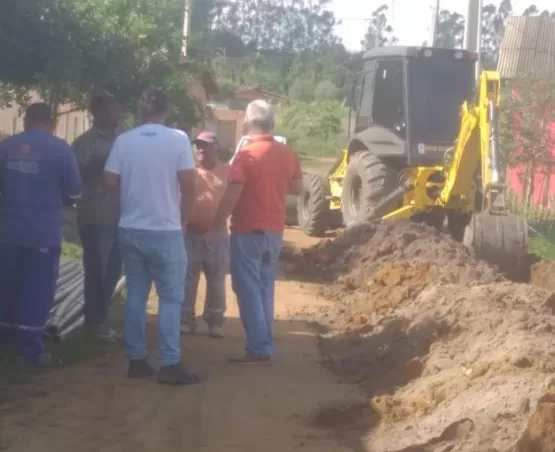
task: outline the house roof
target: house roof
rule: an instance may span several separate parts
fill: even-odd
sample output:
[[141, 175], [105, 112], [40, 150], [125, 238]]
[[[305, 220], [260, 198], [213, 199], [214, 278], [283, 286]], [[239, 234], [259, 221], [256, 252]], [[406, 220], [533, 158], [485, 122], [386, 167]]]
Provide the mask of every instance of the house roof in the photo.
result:
[[252, 85], [248, 86], [243, 86], [238, 89], [235, 94], [237, 98], [244, 94], [251, 92], [255, 92], [260, 94], [266, 97], [284, 101], [288, 99], [280, 94], [267, 91], [262, 89], [260, 85]]
[[555, 77], [555, 19], [538, 16], [512, 16], [508, 18], [505, 34], [501, 45], [498, 66], [498, 70], [502, 79], [514, 79], [533, 75]]

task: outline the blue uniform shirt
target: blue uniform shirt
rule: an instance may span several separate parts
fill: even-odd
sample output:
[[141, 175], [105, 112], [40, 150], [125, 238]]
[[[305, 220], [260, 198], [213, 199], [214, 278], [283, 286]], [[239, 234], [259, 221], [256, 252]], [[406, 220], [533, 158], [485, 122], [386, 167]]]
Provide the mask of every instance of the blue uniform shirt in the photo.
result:
[[35, 129], [7, 138], [0, 143], [0, 242], [7, 243], [17, 246], [43, 248], [61, 246], [64, 205], [74, 203], [81, 194], [82, 184], [76, 159], [69, 145], [65, 141], [39, 129]]

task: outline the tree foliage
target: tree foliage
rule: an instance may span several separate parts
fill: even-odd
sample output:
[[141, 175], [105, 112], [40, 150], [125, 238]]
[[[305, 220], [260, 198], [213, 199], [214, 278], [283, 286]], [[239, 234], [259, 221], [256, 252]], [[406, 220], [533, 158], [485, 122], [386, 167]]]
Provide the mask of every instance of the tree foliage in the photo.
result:
[[536, 173], [540, 171], [544, 178], [542, 197], [546, 203], [549, 192], [549, 182], [553, 169], [553, 151], [555, 147], [555, 80], [551, 79], [528, 77], [508, 85], [506, 91], [500, 123], [500, 133], [501, 147], [506, 166], [519, 168], [523, 191], [520, 195], [529, 205], [535, 192]]
[[397, 39], [394, 35], [393, 29], [388, 20], [388, 15], [389, 7], [385, 4], [383, 4], [373, 12], [369, 24], [368, 29], [363, 41], [361, 43], [364, 50], [369, 50], [376, 47], [380, 47], [388, 45], [392, 45], [396, 43]]
[[[71, 103], [83, 108], [91, 91], [100, 88], [112, 91], [125, 101], [133, 102], [144, 88], [154, 85], [179, 92], [186, 89], [189, 77], [196, 69], [195, 65], [181, 63], [180, 58], [183, 9], [182, 2], [175, 0], [161, 0], [155, 3], [145, 0], [43, 0], [36, 2], [22, 2], [18, 0], [5, 0], [0, 7], [0, 26], [2, 41], [1, 58], [5, 62], [0, 69], [0, 80], [4, 82], [4, 101], [17, 96], [21, 102], [20, 94], [35, 90], [57, 111], [57, 106], [63, 103]], [[192, 112], [191, 100], [182, 95], [177, 99], [183, 111]]]
[[333, 155], [340, 146], [342, 130], [341, 121], [345, 111], [337, 101], [313, 101], [311, 102], [293, 102], [281, 105], [278, 112], [278, 118], [277, 133], [286, 136], [299, 153], [308, 154]]

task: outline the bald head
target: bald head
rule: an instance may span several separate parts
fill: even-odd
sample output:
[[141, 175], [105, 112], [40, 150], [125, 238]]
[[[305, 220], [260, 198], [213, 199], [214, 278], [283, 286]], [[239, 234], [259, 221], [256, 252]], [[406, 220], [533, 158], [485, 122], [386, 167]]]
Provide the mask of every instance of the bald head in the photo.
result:
[[256, 100], [248, 104], [245, 115], [245, 126], [248, 134], [259, 133], [265, 133], [272, 134], [275, 126], [275, 116], [273, 107], [267, 102], [263, 100]]

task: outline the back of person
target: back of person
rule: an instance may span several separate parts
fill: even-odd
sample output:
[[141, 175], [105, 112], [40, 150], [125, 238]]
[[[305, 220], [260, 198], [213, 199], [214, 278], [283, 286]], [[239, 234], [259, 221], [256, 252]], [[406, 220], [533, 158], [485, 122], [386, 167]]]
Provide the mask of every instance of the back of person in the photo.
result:
[[168, 231], [173, 230], [181, 230], [180, 189], [177, 177], [177, 172], [184, 154], [183, 150], [190, 146], [187, 136], [184, 132], [158, 124], [147, 123], [123, 134], [117, 139], [112, 152], [114, 158], [120, 162], [121, 192], [121, 218], [119, 224], [121, 228]]
[[279, 233], [283, 233], [286, 211], [286, 200], [293, 179], [299, 177], [300, 168], [296, 154], [290, 147], [274, 140], [271, 135], [255, 136], [250, 143], [240, 150], [231, 168], [230, 180], [232, 184], [235, 177], [244, 178], [244, 187], [238, 202], [231, 217], [231, 232], [240, 233], [249, 232], [253, 230], [260, 230]]
[[[18, 246], [41, 247], [59, 246], [61, 239], [61, 230], [63, 219], [63, 199], [68, 185], [77, 184], [63, 178], [69, 173], [63, 168], [75, 164], [70, 146], [60, 139], [39, 129], [33, 129], [5, 139], [0, 145], [0, 235], [0, 241]], [[77, 175], [76, 165], [73, 171]]]

